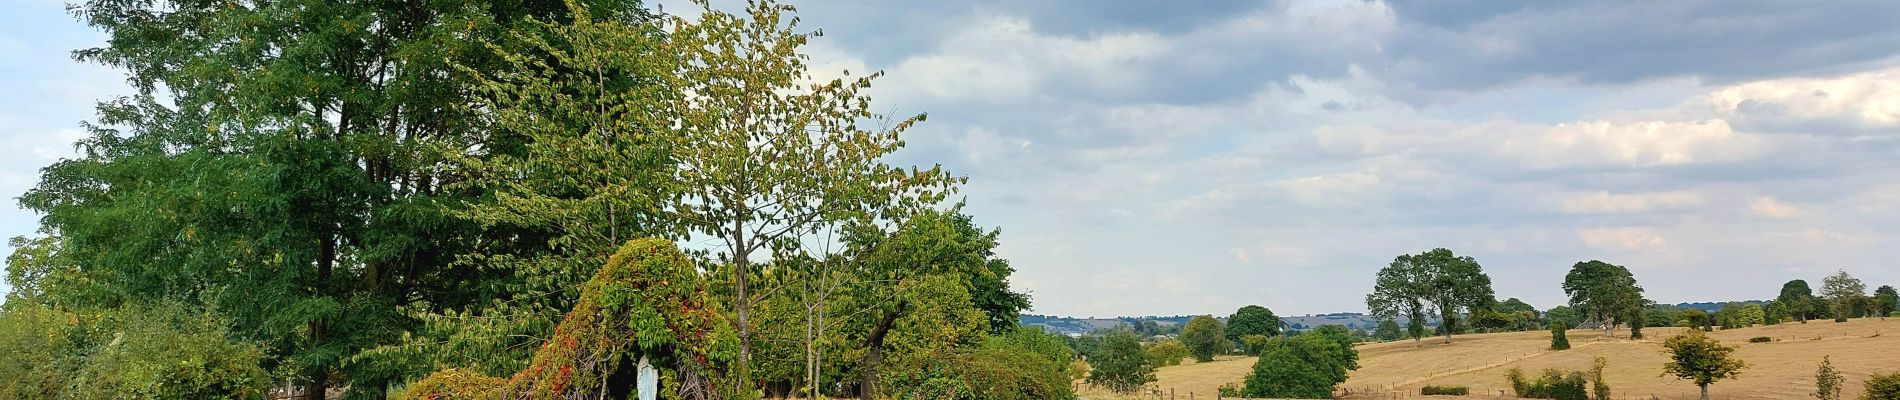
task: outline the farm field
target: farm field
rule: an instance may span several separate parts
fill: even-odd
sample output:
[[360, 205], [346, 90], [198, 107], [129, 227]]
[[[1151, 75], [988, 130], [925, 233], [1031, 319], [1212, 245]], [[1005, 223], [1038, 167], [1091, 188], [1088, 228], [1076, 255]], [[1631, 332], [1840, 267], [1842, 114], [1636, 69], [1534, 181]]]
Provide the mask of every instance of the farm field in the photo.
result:
[[[1615, 398], [1697, 399], [1698, 390], [1694, 383], [1660, 375], [1665, 359], [1660, 343], [1663, 338], [1681, 332], [1684, 328], [1647, 328], [1645, 341], [1627, 340], [1627, 330], [1618, 330], [1616, 339], [1602, 339], [1602, 331], [1574, 330], [1567, 332], [1574, 348], [1563, 351], [1548, 351], [1548, 332], [1522, 332], [1455, 336], [1454, 343], [1445, 345], [1441, 338], [1360, 345], [1361, 366], [1342, 387], [1351, 399], [1414, 398], [1423, 385], [1456, 385], [1469, 387], [1474, 398], [1494, 398], [1511, 392], [1503, 374], [1515, 366], [1533, 374], [1545, 368], [1586, 370], [1594, 357], [1601, 356], [1610, 361], [1605, 374]], [[1843, 323], [1821, 321], [1716, 331], [1710, 335], [1737, 349], [1736, 356], [1751, 364], [1738, 378], [1713, 384], [1711, 397], [1729, 399], [1775, 399], [1806, 398], [1813, 389], [1813, 374], [1823, 355], [1828, 355], [1846, 378], [1845, 393], [1857, 397], [1869, 373], [1900, 371], [1900, 318], [1884, 320], [1858, 319]], [[1165, 392], [1170, 389], [1183, 400], [1190, 391], [1198, 398], [1210, 398], [1221, 384], [1241, 381], [1251, 368], [1253, 358], [1227, 358], [1205, 363], [1192, 363], [1159, 369], [1155, 386]], [[1080, 394], [1087, 399], [1129, 399], [1142, 397], [1118, 396], [1086, 387]], [[1770, 343], [1747, 343], [1748, 339], [1763, 336], [1775, 339]]]

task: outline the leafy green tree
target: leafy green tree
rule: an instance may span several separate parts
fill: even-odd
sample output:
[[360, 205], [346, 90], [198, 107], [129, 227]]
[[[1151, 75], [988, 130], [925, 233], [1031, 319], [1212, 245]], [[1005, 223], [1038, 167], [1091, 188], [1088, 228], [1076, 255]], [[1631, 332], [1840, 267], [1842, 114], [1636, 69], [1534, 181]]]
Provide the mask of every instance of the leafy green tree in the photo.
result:
[[1515, 329], [1520, 330], [1527, 330], [1538, 329], [1542, 326], [1539, 314], [1536, 308], [1516, 298], [1510, 298], [1497, 304], [1495, 308], [1497, 312], [1503, 313], [1519, 323]]
[[1194, 358], [1199, 362], [1211, 361], [1214, 356], [1225, 353], [1232, 350], [1232, 343], [1227, 338], [1224, 324], [1209, 315], [1194, 316], [1182, 329], [1179, 340], [1188, 347]]
[[1547, 324], [1557, 324], [1561, 323], [1567, 327], [1573, 327], [1577, 326], [1583, 322], [1583, 317], [1578, 313], [1576, 309], [1569, 306], [1558, 306], [1546, 311], [1543, 318]]
[[1571, 347], [1566, 335], [1566, 331], [1570, 327], [1560, 322], [1554, 322], [1550, 324], [1551, 340], [1550, 350], [1566, 350]]
[[1243, 394], [1248, 397], [1285, 398], [1330, 398], [1337, 385], [1345, 381], [1350, 371], [1358, 369], [1357, 352], [1351, 345], [1351, 339], [1342, 326], [1327, 325], [1310, 332], [1276, 340], [1277, 343], [1268, 344], [1246, 379]]
[[1818, 366], [1815, 377], [1816, 381], [1816, 391], [1812, 395], [1821, 400], [1841, 400], [1842, 386], [1844, 379], [1841, 373], [1833, 367], [1830, 356], [1824, 356], [1823, 362]]
[[1874, 296], [1876, 300], [1875, 313], [1883, 319], [1887, 316], [1895, 312], [1900, 309], [1900, 294], [1892, 285], [1883, 285], [1876, 289]]
[[859, 394], [865, 396], [880, 394], [878, 383], [887, 354], [896, 354], [922, 362], [930, 354], [913, 350], [891, 352], [894, 337], [915, 337], [905, 346], [917, 349], [947, 348], [961, 340], [982, 333], [967, 331], [962, 310], [971, 309], [978, 317], [981, 330], [989, 330], [994, 317], [976, 303], [983, 290], [1007, 290], [1007, 285], [983, 286], [972, 282], [990, 279], [1006, 282], [1006, 276], [997, 276], [995, 250], [1000, 232], [981, 230], [959, 205], [946, 210], [924, 210], [904, 218], [890, 233], [877, 226], [853, 224], [845, 233], [846, 255], [851, 258], [852, 275], [872, 284], [850, 285], [847, 308], [854, 310], [843, 328], [857, 345], [861, 356], [855, 368], [859, 375]]
[[1271, 337], [1280, 335], [1280, 319], [1268, 308], [1256, 305], [1249, 305], [1240, 308], [1227, 319], [1226, 326], [1226, 333], [1229, 340], [1237, 342], [1243, 337], [1250, 335], [1258, 335]]
[[964, 180], [938, 168], [906, 169], [886, 164], [885, 156], [903, 147], [902, 133], [925, 118], [921, 115], [886, 121], [874, 114], [870, 97], [864, 92], [881, 73], [815, 82], [801, 51], [811, 35], [797, 30], [790, 6], [763, 0], [751, 3], [738, 15], [703, 4], [697, 20], [670, 16], [666, 34], [678, 60], [673, 90], [693, 95], [676, 97], [659, 111], [671, 116], [676, 140], [669, 144], [680, 167], [673, 179], [682, 192], [666, 208], [674, 211], [689, 233], [704, 235], [719, 245], [715, 255], [726, 263], [721, 271], [732, 284], [734, 320], [740, 334], [741, 354], [736, 369], [744, 373], [750, 365], [751, 305], [759, 296], [749, 284], [753, 255], [763, 250], [789, 249], [785, 242], [850, 220], [894, 216], [938, 202]]
[[1388, 318], [1380, 320], [1373, 336], [1382, 341], [1389, 341], [1402, 339], [1406, 336], [1401, 330], [1397, 323], [1391, 319]]
[[1563, 287], [1571, 305], [1591, 320], [1601, 323], [1605, 331], [1605, 337], [1610, 337], [1618, 324], [1626, 322], [1643, 308], [1642, 289], [1627, 268], [1595, 260], [1576, 263], [1566, 276]]
[[1607, 366], [1607, 359], [1600, 356], [1593, 358], [1592, 367], [1590, 373], [1590, 379], [1592, 382], [1592, 395], [1594, 400], [1611, 400], [1611, 388], [1605, 378], [1605, 370]]
[[1685, 333], [1666, 339], [1663, 344], [1664, 350], [1671, 358], [1664, 366], [1664, 376], [1673, 375], [1681, 379], [1691, 380], [1700, 387], [1702, 400], [1708, 400], [1708, 387], [1718, 381], [1738, 376], [1741, 370], [1747, 367], [1747, 363], [1731, 356], [1735, 349], [1727, 346], [1699, 331], [1690, 330]]
[[1831, 304], [1834, 317], [1836, 322], [1845, 322], [1847, 318], [1852, 317], [1856, 301], [1865, 296], [1865, 286], [1860, 280], [1842, 270], [1824, 279], [1821, 295]]
[[1132, 333], [1112, 333], [1102, 338], [1101, 348], [1087, 357], [1090, 368], [1086, 383], [1102, 387], [1116, 393], [1129, 394], [1156, 380], [1154, 373], [1155, 368], [1141, 348], [1138, 340]]
[[[477, 249], [531, 251], [549, 233], [506, 226], [483, 227], [458, 215], [460, 206], [486, 201], [485, 188], [456, 186], [482, 166], [463, 163], [521, 149], [521, 138], [487, 131], [485, 109], [471, 106], [478, 91], [459, 69], [498, 70], [510, 67], [483, 47], [528, 22], [572, 19], [569, 8], [547, 2], [447, 3], [382, 3], [305, 0], [234, 3], [95, 0], [74, 5], [73, 14], [110, 37], [106, 46], [76, 51], [77, 58], [123, 69], [138, 93], [101, 103], [78, 158], [47, 167], [38, 186], [21, 198], [23, 206], [44, 214], [42, 232], [60, 235], [61, 250], [91, 282], [110, 282], [94, 301], [193, 301], [233, 320], [234, 336], [267, 344], [267, 357], [302, 375], [300, 386], [347, 388], [370, 397], [403, 378], [398, 371], [346, 361], [353, 353], [398, 340], [415, 323], [399, 306], [460, 310], [508, 296], [509, 271], [462, 260]], [[603, 19], [637, 21], [648, 18], [636, 2], [600, 0], [575, 2]]]
[[1771, 325], [1777, 325], [1788, 320], [1788, 311], [1785, 305], [1778, 301], [1769, 301], [1766, 307], [1763, 308], [1764, 324]]
[[[1381, 318], [1394, 318], [1402, 316], [1414, 321], [1422, 321], [1429, 311], [1450, 326], [1458, 315], [1474, 310], [1486, 308], [1495, 302], [1490, 280], [1476, 261], [1470, 257], [1457, 256], [1447, 249], [1439, 248], [1413, 255], [1401, 255], [1378, 273], [1373, 293], [1367, 295], [1367, 305], [1373, 314]], [[1443, 329], [1448, 344], [1454, 329]]]
[[1811, 311], [1816, 307], [1812, 306], [1816, 301], [1811, 289], [1806, 281], [1797, 279], [1785, 283], [1782, 287], [1776, 302], [1784, 305], [1790, 311], [1790, 315], [1796, 321], [1804, 324], [1815, 315]]

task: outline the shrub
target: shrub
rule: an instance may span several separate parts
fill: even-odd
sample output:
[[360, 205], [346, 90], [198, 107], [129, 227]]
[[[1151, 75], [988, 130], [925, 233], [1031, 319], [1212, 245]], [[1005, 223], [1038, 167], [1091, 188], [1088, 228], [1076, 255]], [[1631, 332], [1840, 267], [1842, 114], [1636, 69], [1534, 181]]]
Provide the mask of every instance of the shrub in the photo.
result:
[[1607, 366], [1607, 360], [1600, 356], [1594, 358], [1590, 376], [1592, 383], [1592, 389], [1595, 400], [1610, 400], [1611, 390], [1605, 379], [1604, 371]]
[[1089, 384], [1101, 386], [1111, 391], [1124, 394], [1133, 393], [1145, 385], [1156, 380], [1154, 373], [1155, 367], [1150, 364], [1147, 356], [1132, 333], [1113, 333], [1104, 338], [1099, 349], [1089, 357], [1090, 370], [1087, 380]]
[[1900, 373], [1894, 373], [1890, 374], [1875, 374], [1867, 381], [1865, 392], [1862, 397], [1863, 400], [1900, 400]]
[[1351, 347], [1351, 339], [1340, 329], [1323, 329], [1287, 338], [1266, 348], [1255, 364], [1252, 372], [1246, 379], [1242, 394], [1247, 397], [1284, 398], [1329, 398], [1336, 386], [1346, 380], [1349, 371], [1357, 369], [1357, 351]]
[[1540, 376], [1534, 380], [1526, 378], [1521, 369], [1514, 368], [1506, 372], [1506, 377], [1518, 397], [1525, 398], [1568, 400], [1589, 400], [1586, 385], [1588, 383], [1584, 373], [1576, 371], [1567, 372], [1555, 369], [1545, 369]]
[[138, 398], [263, 399], [271, 379], [261, 365], [264, 355], [256, 345], [230, 340], [226, 322], [211, 315], [177, 304], [129, 304], [121, 308], [71, 311], [25, 301], [13, 301], [0, 308], [0, 354], [8, 355], [0, 358], [0, 398]]
[[1773, 339], [1765, 336], [1755, 337], [1749, 339], [1748, 342], [1753, 343], [1769, 343], [1773, 341]]
[[1242, 349], [1245, 354], [1258, 356], [1268, 344], [1272, 342], [1271, 338], [1261, 335], [1246, 335], [1241, 338]]
[[1165, 340], [1160, 342], [1145, 346], [1144, 351], [1154, 366], [1159, 367], [1179, 365], [1183, 359], [1191, 356], [1187, 347], [1177, 340]]
[[1841, 374], [1832, 366], [1830, 357], [1824, 355], [1824, 359], [1817, 369], [1816, 375], [1816, 392], [1811, 395], [1821, 400], [1841, 400], [1841, 385], [1844, 380]]
[[1468, 388], [1464, 386], [1425, 386], [1421, 388], [1421, 395], [1438, 395], [1461, 396], [1465, 396], [1469, 394]]
[[1195, 359], [1199, 362], [1211, 361], [1215, 355], [1226, 353], [1232, 350], [1232, 343], [1227, 339], [1224, 324], [1208, 315], [1195, 316], [1184, 326], [1179, 336], [1179, 340], [1188, 348]]
[[1243, 396], [1243, 386], [1236, 383], [1229, 383], [1221, 385], [1217, 390], [1219, 397], [1230, 397], [1237, 398]]
[[1562, 323], [1553, 323], [1551, 326], [1551, 334], [1552, 336], [1550, 350], [1566, 350], [1571, 347], [1567, 339], [1565, 332], [1569, 327]]

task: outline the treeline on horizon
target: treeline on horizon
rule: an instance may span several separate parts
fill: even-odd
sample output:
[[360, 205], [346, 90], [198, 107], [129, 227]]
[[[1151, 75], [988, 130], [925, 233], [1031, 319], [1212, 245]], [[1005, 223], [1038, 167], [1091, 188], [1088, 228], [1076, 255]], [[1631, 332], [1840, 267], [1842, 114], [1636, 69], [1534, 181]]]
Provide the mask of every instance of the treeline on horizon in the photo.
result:
[[11, 288], [0, 311], [0, 399], [123, 398], [260, 399], [295, 393], [304, 398], [618, 398], [630, 394], [639, 362], [657, 367], [663, 398], [742, 399], [784, 395], [876, 398], [1071, 399], [1083, 365], [1059, 336], [1016, 326], [1030, 299], [1008, 285], [1014, 267], [995, 255], [1000, 231], [979, 224], [955, 197], [965, 179], [937, 166], [893, 166], [889, 159], [926, 115], [885, 115], [867, 93], [881, 71], [811, 71], [806, 45], [820, 31], [799, 26], [794, 7], [767, 0], [726, 11], [703, 3], [671, 16], [633, 0], [394, 2], [275, 1], [251, 2], [90, 0], [70, 7], [73, 15], [110, 38], [100, 47], [75, 50], [75, 59], [120, 69], [137, 94], [100, 101], [76, 156], [47, 167], [19, 204], [41, 216], [38, 234], [13, 239], [6, 275]]

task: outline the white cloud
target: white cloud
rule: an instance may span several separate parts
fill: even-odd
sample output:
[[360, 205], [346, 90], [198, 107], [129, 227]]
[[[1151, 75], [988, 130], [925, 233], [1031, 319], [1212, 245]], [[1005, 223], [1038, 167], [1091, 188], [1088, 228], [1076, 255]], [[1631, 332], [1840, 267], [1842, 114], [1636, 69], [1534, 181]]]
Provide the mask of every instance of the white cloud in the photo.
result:
[[1712, 92], [1699, 100], [1717, 116], [1739, 120], [1768, 129], [1796, 129], [1814, 133], [1826, 133], [1814, 126], [1871, 129], [1900, 127], [1900, 69], [1889, 69], [1828, 78], [1784, 78], [1738, 84]]
[[1668, 241], [1654, 229], [1639, 227], [1619, 227], [1617, 228], [1590, 228], [1580, 230], [1576, 233], [1585, 245], [1596, 249], [1633, 252], [1642, 252], [1662, 250], [1668, 247]]
[[1245, 249], [1236, 247], [1231, 249], [1229, 251], [1235, 260], [1243, 264], [1251, 263], [1251, 258], [1249, 252]]
[[1557, 124], [1541, 131], [1508, 139], [1500, 145], [1499, 153], [1517, 160], [1521, 166], [1532, 169], [1608, 167], [1647, 167], [1685, 165], [1690, 163], [1746, 160], [1764, 151], [1764, 142], [1759, 138], [1736, 133], [1725, 120], [1709, 120], [1688, 122], [1666, 121], [1636, 121], [1624, 122], [1597, 120]]
[[1784, 203], [1772, 197], [1759, 197], [1750, 202], [1749, 209], [1751, 214], [1756, 216], [1773, 219], [1791, 219], [1807, 215], [1808, 212], [1798, 207]]
[[1682, 191], [1646, 193], [1611, 193], [1607, 191], [1594, 191], [1567, 194], [1561, 201], [1559, 208], [1563, 212], [1573, 214], [1598, 214], [1637, 213], [1665, 209], [1679, 209], [1703, 205], [1703, 198], [1695, 193]]

